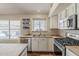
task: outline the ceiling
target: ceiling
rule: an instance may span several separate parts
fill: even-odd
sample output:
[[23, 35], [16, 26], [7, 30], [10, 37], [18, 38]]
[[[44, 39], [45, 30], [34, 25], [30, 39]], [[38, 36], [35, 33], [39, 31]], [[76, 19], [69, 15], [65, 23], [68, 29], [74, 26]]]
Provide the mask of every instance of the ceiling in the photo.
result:
[[72, 3], [60, 3], [53, 13], [53, 15], [56, 15], [61, 12], [71, 4]]
[[0, 3], [0, 14], [48, 14], [49, 13], [51, 4], [49, 3]]

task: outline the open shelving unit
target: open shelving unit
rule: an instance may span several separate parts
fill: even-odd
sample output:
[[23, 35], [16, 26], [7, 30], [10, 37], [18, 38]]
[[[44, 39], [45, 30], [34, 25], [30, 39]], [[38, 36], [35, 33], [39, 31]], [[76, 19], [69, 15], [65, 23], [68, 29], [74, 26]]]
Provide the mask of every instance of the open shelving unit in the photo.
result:
[[30, 30], [30, 18], [25, 18], [23, 19], [22, 20], [22, 31], [23, 31], [22, 35], [26, 35], [29, 34]]

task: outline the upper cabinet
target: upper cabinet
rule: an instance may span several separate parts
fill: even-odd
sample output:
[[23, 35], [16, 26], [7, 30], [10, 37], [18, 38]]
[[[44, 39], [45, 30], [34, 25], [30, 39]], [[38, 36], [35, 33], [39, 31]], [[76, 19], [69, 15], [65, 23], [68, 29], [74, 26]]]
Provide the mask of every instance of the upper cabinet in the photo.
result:
[[58, 29], [58, 16], [56, 15], [51, 17], [50, 18], [50, 29]]
[[50, 9], [48, 17], [51, 17], [54, 13], [56, 9], [56, 7], [57, 9], [60, 4], [58, 3], [53, 3], [51, 8]]
[[62, 13], [61, 13], [59, 14], [58, 15], [58, 29], [62, 29], [63, 27], [62, 15]]
[[58, 29], [65, 29], [66, 27], [67, 21], [66, 23], [67, 14], [67, 10], [64, 10], [58, 14]]
[[[76, 19], [75, 15], [76, 15], [77, 8], [75, 3], [74, 3], [72, 4], [71, 4], [59, 13], [58, 14], [58, 28], [61, 29], [75, 29], [77, 25], [75, 27], [76, 21], [75, 22]], [[79, 7], [78, 6], [78, 8], [79, 8]]]
[[77, 4], [77, 27], [79, 30], [79, 4]]
[[[54, 11], [52, 16], [50, 16], [50, 28], [64, 29], [79, 29], [79, 4], [75, 3], [69, 3], [71, 4], [66, 4], [62, 5], [64, 4], [59, 4], [55, 9], [55, 11]], [[59, 16], [56, 18], [55, 17], [54, 15], [53, 17], [54, 14]], [[61, 7], [62, 7], [62, 8], [61, 9]], [[59, 20], [56, 20], [57, 19]]]
[[66, 10], [64, 10], [60, 13], [61, 15], [61, 19], [65, 19], [66, 17]]
[[76, 6], [74, 2], [73, 4], [69, 5], [71, 6], [68, 6], [66, 10], [67, 10], [67, 17], [68, 17], [76, 13]]

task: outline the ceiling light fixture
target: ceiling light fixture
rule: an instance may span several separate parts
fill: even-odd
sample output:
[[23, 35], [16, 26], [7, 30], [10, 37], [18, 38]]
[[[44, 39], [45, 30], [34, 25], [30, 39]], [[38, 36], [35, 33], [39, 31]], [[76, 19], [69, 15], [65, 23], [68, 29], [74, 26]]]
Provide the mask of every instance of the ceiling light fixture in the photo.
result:
[[37, 10], [38, 14], [40, 11], [41, 10]]

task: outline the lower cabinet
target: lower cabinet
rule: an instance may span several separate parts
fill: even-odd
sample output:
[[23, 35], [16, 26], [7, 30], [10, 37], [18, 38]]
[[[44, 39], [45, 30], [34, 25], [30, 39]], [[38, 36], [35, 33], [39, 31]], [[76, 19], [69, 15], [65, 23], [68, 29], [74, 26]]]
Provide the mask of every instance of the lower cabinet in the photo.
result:
[[66, 49], [66, 56], [76, 56], [73, 52], [68, 49]]
[[48, 51], [50, 52], [54, 52], [54, 39], [53, 38], [49, 38], [48, 43]]
[[53, 39], [51, 38], [32, 38], [32, 51], [36, 51], [40, 52], [38, 51], [48, 52], [52, 52], [53, 50]]
[[46, 38], [42, 38], [40, 39], [39, 40], [39, 51], [47, 51], [48, 49], [48, 40]]
[[40, 39], [36, 38], [32, 38], [32, 51], [39, 51], [39, 42], [38, 44], [39, 41], [38, 40]]
[[32, 40], [33, 39], [29, 38], [28, 39], [28, 44], [27, 51], [31, 51], [32, 50], [32, 46], [31, 48], [32, 45], [31, 39]]

